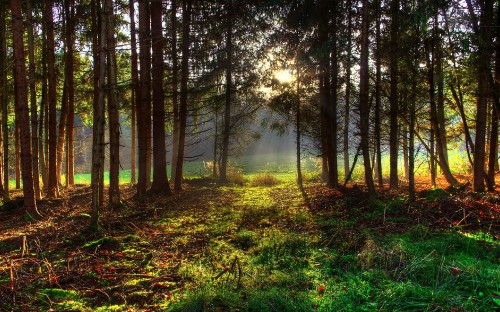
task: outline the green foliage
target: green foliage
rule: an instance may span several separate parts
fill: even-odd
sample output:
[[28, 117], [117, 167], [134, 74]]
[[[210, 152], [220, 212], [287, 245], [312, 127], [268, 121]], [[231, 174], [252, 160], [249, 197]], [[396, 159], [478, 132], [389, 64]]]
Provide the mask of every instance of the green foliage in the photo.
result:
[[102, 248], [114, 248], [120, 246], [120, 242], [117, 238], [111, 237], [104, 237], [88, 243], [87, 243], [82, 247], [85, 248], [97, 248], [95, 247]]
[[436, 202], [444, 200], [449, 198], [450, 196], [450, 194], [446, 191], [445, 190], [440, 188], [436, 188], [436, 189], [427, 190], [425, 196], [425, 200], [428, 202]]

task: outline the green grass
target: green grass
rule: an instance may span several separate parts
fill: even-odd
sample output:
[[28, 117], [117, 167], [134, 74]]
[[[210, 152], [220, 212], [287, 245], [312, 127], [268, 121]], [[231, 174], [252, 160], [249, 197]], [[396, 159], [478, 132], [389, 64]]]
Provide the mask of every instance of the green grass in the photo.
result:
[[[476, 311], [490, 311], [500, 308], [492, 296], [500, 291], [499, 244], [471, 238], [456, 232], [435, 232], [423, 226], [416, 226], [401, 234], [384, 234], [359, 226], [360, 217], [336, 219], [331, 213], [312, 214], [305, 208], [293, 211], [289, 199], [274, 196], [285, 189], [271, 190], [255, 187], [243, 190], [236, 187], [241, 196], [234, 209], [211, 211], [212, 219], [220, 220], [226, 230], [231, 229], [230, 238], [220, 233], [212, 237], [205, 256], [185, 268], [187, 274], [193, 277], [196, 285], [175, 303], [165, 306], [172, 311], [214, 311], [231, 310], [254, 311], [423, 311], [449, 311], [453, 310]], [[219, 280], [212, 279], [218, 272], [210, 258], [229, 265], [237, 256], [245, 273], [239, 286], [233, 276]], [[380, 202], [391, 209], [396, 209], [404, 203]], [[372, 240], [371, 250], [367, 250], [367, 240]], [[278, 199], [286, 201], [284, 209], [281, 203]]]
[[[255, 176], [264, 173], [271, 172], [277, 179], [287, 179], [296, 175], [296, 168], [294, 154], [267, 154], [265, 155], [256, 155], [240, 157], [230, 162], [230, 166], [241, 169], [245, 176], [250, 180]], [[184, 177], [188, 179], [204, 177], [210, 176], [212, 174], [203, 161], [186, 161], [184, 164]], [[311, 172], [317, 170], [317, 164], [311, 156], [302, 161], [304, 173]], [[90, 184], [91, 178], [90, 172], [89, 173], [75, 174], [75, 184]], [[131, 182], [131, 170], [120, 170], [120, 184], [126, 184]], [[109, 183], [109, 173], [107, 170], [104, 174], [105, 185]], [[11, 187], [15, 187], [15, 181], [11, 181]], [[167, 167], [168, 174], [170, 174], [170, 163]], [[64, 185], [65, 181], [65, 174], [62, 178]]]
[[[101, 296], [99, 300], [78, 289], [56, 290], [34, 283], [31, 290], [39, 292], [33, 297], [35, 303], [46, 309], [69, 310], [121, 311], [127, 309], [161, 311], [489, 311], [500, 310], [500, 303], [494, 296], [500, 293], [500, 243], [488, 233], [464, 233], [454, 230], [435, 230], [424, 224], [408, 226], [413, 220], [406, 215], [407, 203], [404, 197], [391, 198], [381, 197], [366, 202], [353, 193], [330, 201], [320, 207], [308, 207], [295, 185], [295, 167], [292, 159], [269, 156], [240, 158], [238, 164], [248, 182], [264, 175], [273, 175], [280, 182], [271, 187], [248, 183], [244, 186], [234, 185], [219, 187], [200, 185], [189, 194], [192, 200], [179, 198], [177, 203], [145, 202], [141, 208], [155, 206], [155, 215], [122, 223], [127, 225], [119, 230], [113, 228], [106, 236], [78, 243], [76, 247], [93, 267], [78, 279], [99, 288], [111, 298]], [[168, 282], [150, 285], [146, 279], [134, 277], [119, 280], [101, 279], [101, 272], [133, 272], [158, 276], [175, 273], [183, 277], [183, 284]], [[209, 175], [202, 162], [188, 162], [186, 166], [186, 177], [195, 178]], [[439, 202], [451, 195], [440, 189], [428, 191], [424, 205]], [[306, 181], [317, 179], [317, 167], [310, 159], [304, 161]], [[55, 266], [64, 266], [67, 259], [56, 250], [45, 255]], [[74, 178], [79, 185], [89, 183], [90, 175], [78, 175]], [[121, 171], [121, 183], [129, 183], [130, 171]], [[320, 188], [319, 184], [309, 184], [309, 192]], [[9, 282], [8, 276], [0, 275], [0, 281]], [[0, 250], [9, 249], [10, 245], [0, 245]], [[125, 302], [117, 293], [128, 298]]]

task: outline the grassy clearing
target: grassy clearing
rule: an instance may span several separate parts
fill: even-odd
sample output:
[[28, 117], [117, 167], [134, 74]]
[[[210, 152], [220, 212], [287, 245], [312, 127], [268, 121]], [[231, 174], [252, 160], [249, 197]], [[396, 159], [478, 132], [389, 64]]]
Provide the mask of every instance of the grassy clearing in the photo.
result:
[[[460, 202], [449, 200], [455, 194], [439, 191], [424, 193], [417, 206], [409, 207], [404, 198], [385, 196], [370, 198], [356, 190], [332, 191], [318, 183], [308, 182], [305, 187], [309, 197], [306, 202], [295, 186], [293, 176], [271, 187], [249, 184], [244, 187], [234, 184], [222, 188], [197, 182], [175, 197], [156, 197], [137, 202], [128, 198], [122, 211], [104, 214], [103, 223], [107, 225], [99, 237], [86, 235], [79, 215], [83, 212], [82, 207], [70, 200], [65, 211], [43, 224], [23, 228], [11, 226], [1, 237], [0, 254], [14, 261], [16, 303], [11, 302], [12, 294], [8, 262], [0, 262], [0, 297], [5, 303], [2, 308], [16, 310], [128, 311], [314, 311], [492, 311], [500, 308], [500, 247], [495, 227], [485, 225], [482, 232], [452, 225], [463, 216], [448, 214], [449, 224], [440, 224], [443, 215], [434, 215], [438, 211], [456, 211]], [[34, 246], [27, 257], [20, 259], [19, 233], [28, 233], [28, 242]], [[54, 207], [41, 205], [41, 210], [47, 214]], [[485, 202], [495, 202], [496, 198], [484, 198]], [[248, 181], [255, 180], [257, 176], [245, 177]]]

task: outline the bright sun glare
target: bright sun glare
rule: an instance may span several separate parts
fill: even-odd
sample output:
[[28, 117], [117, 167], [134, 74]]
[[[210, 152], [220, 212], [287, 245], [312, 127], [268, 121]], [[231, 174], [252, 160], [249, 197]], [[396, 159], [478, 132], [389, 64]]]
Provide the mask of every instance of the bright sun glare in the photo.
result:
[[280, 70], [275, 73], [275, 78], [281, 83], [288, 83], [292, 82], [293, 78], [293, 76], [290, 71], [291, 70]]

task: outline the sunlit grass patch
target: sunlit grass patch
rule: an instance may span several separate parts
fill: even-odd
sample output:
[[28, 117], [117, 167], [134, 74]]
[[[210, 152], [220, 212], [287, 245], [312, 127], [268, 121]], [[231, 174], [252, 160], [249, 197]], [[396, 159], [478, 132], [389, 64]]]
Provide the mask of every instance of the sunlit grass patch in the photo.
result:
[[269, 173], [263, 173], [255, 176], [251, 181], [251, 186], [273, 186], [279, 184], [281, 181], [274, 176], [273, 174]]

